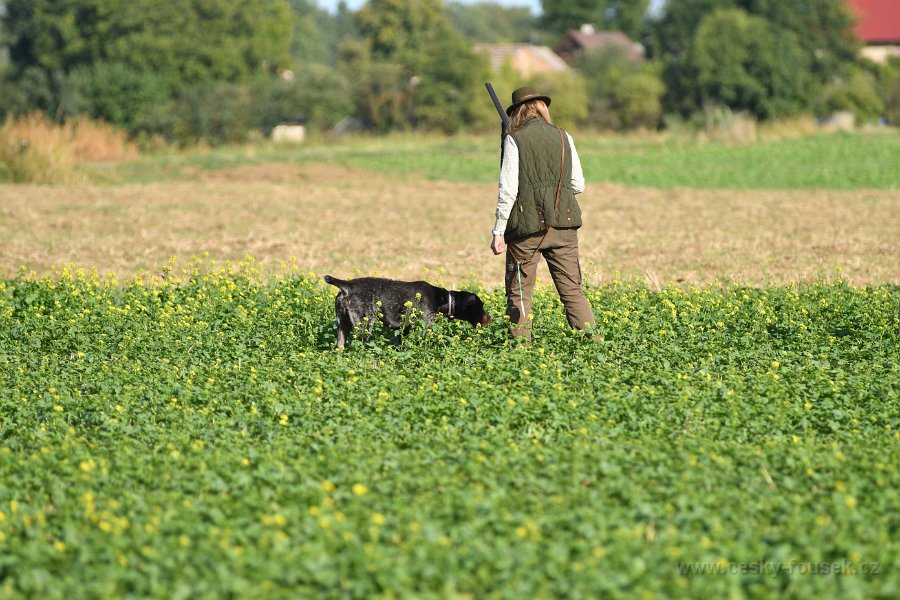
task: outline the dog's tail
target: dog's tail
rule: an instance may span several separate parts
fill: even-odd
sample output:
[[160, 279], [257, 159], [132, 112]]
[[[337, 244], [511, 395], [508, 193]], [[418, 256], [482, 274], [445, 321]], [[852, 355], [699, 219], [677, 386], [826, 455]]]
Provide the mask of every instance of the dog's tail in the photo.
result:
[[324, 275], [323, 278], [326, 283], [333, 285], [344, 291], [346, 286], [349, 282], [335, 278], [329, 275]]

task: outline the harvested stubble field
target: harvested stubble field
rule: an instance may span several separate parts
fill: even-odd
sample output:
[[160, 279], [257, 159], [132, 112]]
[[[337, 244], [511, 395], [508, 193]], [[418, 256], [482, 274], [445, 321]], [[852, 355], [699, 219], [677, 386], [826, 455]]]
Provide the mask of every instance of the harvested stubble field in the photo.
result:
[[[874, 185], [864, 190], [654, 188], [588, 180], [582, 250], [602, 342], [569, 332], [552, 288], [536, 294], [535, 343], [511, 348], [501, 319], [478, 330], [442, 320], [401, 337], [378, 329], [343, 352], [333, 350], [333, 289], [320, 282], [322, 272], [433, 279], [479, 291], [494, 316], [502, 315], [501, 262], [488, 251], [494, 183], [369, 165], [370, 159], [260, 161], [244, 154], [247, 165], [210, 170], [193, 165], [149, 182], [0, 188], [0, 596], [53, 598], [142, 597], [331, 597], [550, 598], [569, 597], [894, 598], [899, 591], [900, 379], [897, 185]], [[598, 164], [587, 143], [584, 162]]]
[[[390, 278], [428, 278], [441, 269], [445, 283], [480, 281], [491, 287], [502, 285], [502, 261], [488, 250], [497, 184], [434, 182], [419, 178], [386, 177], [370, 170], [315, 165], [276, 165], [197, 173], [195, 177], [173, 182], [111, 186], [82, 185], [74, 187], [0, 186], [0, 262], [5, 276], [15, 275], [22, 264], [42, 275], [53, 267], [73, 263], [125, 275], [141, 270], [156, 271], [173, 256], [183, 260], [206, 254], [219, 260], [237, 261], [248, 255], [271, 267], [293, 256], [307, 270], [319, 273], [328, 270], [339, 276], [378, 272]], [[764, 285], [834, 276], [838, 268], [852, 283], [865, 284], [896, 280], [900, 270], [900, 190], [819, 191], [652, 189], [594, 182], [580, 199], [587, 220], [580, 237], [584, 268], [590, 282], [598, 285], [615, 277], [646, 279], [654, 286], [671, 282], [702, 284], [722, 278], [743, 284]]]

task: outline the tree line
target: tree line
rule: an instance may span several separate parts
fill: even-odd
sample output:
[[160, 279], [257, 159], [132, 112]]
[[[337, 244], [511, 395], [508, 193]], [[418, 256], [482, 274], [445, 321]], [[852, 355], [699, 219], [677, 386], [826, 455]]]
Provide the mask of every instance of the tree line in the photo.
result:
[[[764, 121], [802, 113], [820, 115], [847, 109], [864, 120], [900, 121], [900, 61], [881, 66], [859, 58], [860, 41], [853, 35], [854, 17], [844, 0], [668, 0], [661, 11], [648, 13], [649, 0], [544, 0], [542, 15], [489, 2], [470, 5], [440, 0], [371, 0], [354, 12], [342, 2], [334, 14], [324, 10], [312, 0], [9, 0], [0, 1], [0, 117], [39, 110], [59, 121], [81, 114], [108, 121], [141, 138], [188, 144], [201, 140], [214, 144], [237, 142], [270, 130], [278, 123], [297, 121], [319, 131], [358, 129], [369, 131], [432, 130], [448, 132], [489, 128], [497, 119], [481, 85], [490, 78], [501, 91], [532, 82], [554, 97], [554, 117], [566, 126], [617, 129], [662, 127], [671, 119], [691, 120], [711, 108], [726, 107]], [[517, 42], [553, 46], [563, 33], [589, 22], [598, 30], [620, 30], [645, 47], [645, 59], [636, 61], [614, 48], [579, 53], [569, 73], [537, 76], [526, 82], [508, 67], [492, 74], [486, 57], [472, 50], [475, 42]]]

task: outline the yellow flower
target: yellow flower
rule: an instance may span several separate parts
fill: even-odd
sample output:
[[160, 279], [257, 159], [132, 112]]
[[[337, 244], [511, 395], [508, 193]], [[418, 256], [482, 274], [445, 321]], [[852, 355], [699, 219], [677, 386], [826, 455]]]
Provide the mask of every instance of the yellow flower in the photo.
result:
[[372, 514], [371, 520], [373, 524], [378, 525], [383, 525], [386, 521], [386, 517], [382, 514], [377, 512]]
[[65, 551], [66, 547], [65, 543], [60, 540], [56, 540], [53, 544], [54, 548], [57, 552], [61, 553]]
[[845, 499], [845, 505], [846, 505], [848, 509], [853, 510], [857, 505], [857, 501], [855, 497], [853, 496], [847, 496]]
[[365, 485], [360, 483], [357, 483], [352, 486], [352, 491], [353, 495], [358, 496], [363, 496], [368, 493], [368, 489]]
[[320, 483], [321, 489], [327, 493], [333, 492], [336, 488], [335, 484], [329, 480], [325, 480]]

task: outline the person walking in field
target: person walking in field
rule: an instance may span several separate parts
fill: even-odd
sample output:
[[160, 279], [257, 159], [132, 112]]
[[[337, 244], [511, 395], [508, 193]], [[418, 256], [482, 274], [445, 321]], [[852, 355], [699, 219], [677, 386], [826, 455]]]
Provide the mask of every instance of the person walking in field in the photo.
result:
[[531, 304], [539, 253], [544, 257], [563, 305], [569, 325], [576, 330], [593, 329], [596, 325], [594, 314], [582, 288], [582, 277], [579, 259], [577, 230], [582, 224], [581, 211], [575, 196], [583, 191], [585, 186], [583, 171], [573, 140], [568, 133], [552, 124], [548, 108], [552, 99], [530, 86], [524, 86], [512, 92], [512, 103], [505, 111], [510, 117], [510, 132], [504, 141], [497, 206], [491, 248], [496, 256], [506, 250], [505, 285], [511, 336], [531, 340], [532, 334]]

